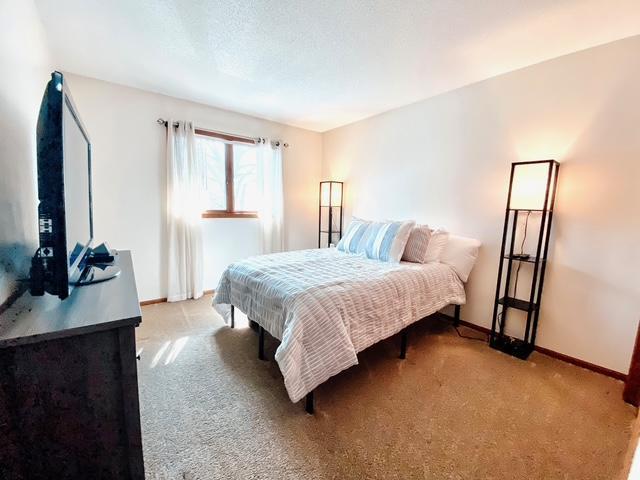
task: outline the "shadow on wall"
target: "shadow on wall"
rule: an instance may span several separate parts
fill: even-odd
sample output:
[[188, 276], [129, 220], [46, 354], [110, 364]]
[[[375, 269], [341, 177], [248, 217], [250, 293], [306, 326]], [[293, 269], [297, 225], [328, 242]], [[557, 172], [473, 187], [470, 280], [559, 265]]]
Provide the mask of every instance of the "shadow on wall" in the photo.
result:
[[25, 278], [28, 274], [30, 265], [30, 260], [35, 252], [35, 250], [26, 245], [13, 243], [15, 244], [0, 244], [0, 271], [16, 280]]
[[6, 95], [7, 90], [1, 90], [0, 95], [0, 128], [3, 133], [0, 143], [0, 223], [0, 304], [16, 289], [16, 280], [27, 277], [29, 272], [30, 258], [35, 251], [37, 244], [36, 146], [35, 124], [29, 125], [29, 119], [13, 108], [15, 102]]

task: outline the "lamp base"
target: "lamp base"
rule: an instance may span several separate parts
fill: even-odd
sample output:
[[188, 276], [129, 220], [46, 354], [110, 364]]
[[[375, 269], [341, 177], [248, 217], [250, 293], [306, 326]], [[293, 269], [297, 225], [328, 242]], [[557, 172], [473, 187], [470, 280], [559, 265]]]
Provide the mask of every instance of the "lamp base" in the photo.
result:
[[527, 359], [534, 349], [534, 345], [523, 341], [523, 340], [505, 335], [497, 335], [491, 339], [489, 345], [493, 348], [502, 352], [523, 360]]

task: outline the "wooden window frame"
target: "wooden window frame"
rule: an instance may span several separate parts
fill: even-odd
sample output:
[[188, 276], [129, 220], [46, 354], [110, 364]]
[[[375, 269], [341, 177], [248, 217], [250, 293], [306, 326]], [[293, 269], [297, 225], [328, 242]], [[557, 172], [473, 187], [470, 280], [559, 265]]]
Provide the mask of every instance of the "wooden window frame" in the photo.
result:
[[225, 179], [226, 201], [226, 210], [207, 210], [203, 212], [202, 218], [258, 218], [257, 212], [251, 211], [238, 211], [234, 210], [234, 169], [233, 144], [238, 143], [250, 145], [255, 145], [255, 140], [243, 137], [241, 137], [198, 129], [195, 129], [195, 134], [215, 138], [225, 142]]

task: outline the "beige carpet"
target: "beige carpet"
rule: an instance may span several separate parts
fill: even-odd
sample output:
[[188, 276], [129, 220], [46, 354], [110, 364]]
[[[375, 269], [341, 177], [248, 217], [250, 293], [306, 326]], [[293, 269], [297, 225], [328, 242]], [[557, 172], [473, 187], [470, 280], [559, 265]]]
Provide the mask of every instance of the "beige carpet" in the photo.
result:
[[[398, 337], [374, 346], [360, 355], [360, 364], [326, 382], [316, 390], [316, 416], [305, 415], [303, 405], [289, 402], [277, 364], [257, 360], [257, 336], [240, 318], [241, 328], [229, 329], [212, 310], [209, 297], [202, 300], [148, 306], [143, 309], [143, 324], [138, 330], [138, 347], [142, 352], [139, 375], [144, 453], [147, 479], [504, 479], [614, 479], [622, 464], [636, 410], [621, 401], [623, 383], [535, 353], [527, 363], [489, 349], [485, 344], [461, 338], [444, 322], [429, 319], [419, 323], [412, 333], [407, 361], [398, 360]], [[270, 338], [266, 349], [271, 360], [278, 343]], [[466, 335], [479, 335], [472, 330], [463, 330]]]

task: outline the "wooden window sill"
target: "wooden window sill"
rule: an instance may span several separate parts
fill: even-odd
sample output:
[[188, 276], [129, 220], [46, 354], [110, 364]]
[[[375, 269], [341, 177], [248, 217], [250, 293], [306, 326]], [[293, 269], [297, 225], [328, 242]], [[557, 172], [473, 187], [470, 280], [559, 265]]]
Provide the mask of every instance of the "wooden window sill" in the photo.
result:
[[237, 212], [215, 211], [207, 211], [202, 214], [202, 218], [250, 218], [248, 219], [254, 218], [258, 218], [257, 212]]

